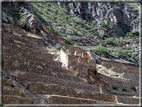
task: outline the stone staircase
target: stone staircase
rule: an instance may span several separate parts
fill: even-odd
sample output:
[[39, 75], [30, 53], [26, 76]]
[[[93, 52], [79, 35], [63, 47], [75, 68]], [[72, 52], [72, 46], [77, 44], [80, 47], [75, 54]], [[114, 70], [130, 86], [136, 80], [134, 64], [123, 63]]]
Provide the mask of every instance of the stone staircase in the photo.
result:
[[[121, 102], [128, 104], [132, 102], [124, 102], [121, 97], [117, 97], [117, 95], [113, 95], [105, 93], [102, 93], [102, 91], [101, 87], [89, 84], [83, 81], [80, 77], [76, 76], [74, 76], [72, 72], [70, 70], [62, 68], [61, 66], [61, 62], [56, 61], [52, 60], [57, 56], [51, 54], [46, 50], [44, 46], [44, 42], [40, 39], [31, 37], [28, 37], [25, 32], [24, 34], [20, 31], [22, 34], [21, 36], [11, 33], [7, 30], [3, 28], [3, 61], [2, 59], [3, 67], [2, 65], [3, 73], [3, 99], [2, 103], [5, 104], [100, 104], [98, 105], [105, 104], [109, 104], [120, 105]], [[119, 98], [119, 102], [118, 104], [118, 100]]]

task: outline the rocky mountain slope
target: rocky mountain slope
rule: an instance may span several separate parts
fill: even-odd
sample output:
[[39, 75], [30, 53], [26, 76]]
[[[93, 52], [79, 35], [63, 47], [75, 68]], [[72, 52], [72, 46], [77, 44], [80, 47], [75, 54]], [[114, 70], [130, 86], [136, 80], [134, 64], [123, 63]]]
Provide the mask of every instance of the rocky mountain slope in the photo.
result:
[[[26, 25], [27, 21], [27, 19], [29, 24], [31, 19], [32, 21], [34, 18], [31, 14], [35, 15], [38, 20], [35, 21], [40, 21], [45, 24], [45, 26], [57, 34], [61, 37], [66, 39], [68, 44], [72, 44], [73, 45], [82, 47], [83, 46], [87, 46], [87, 48], [88, 49], [92, 51], [93, 53], [102, 57], [116, 59], [122, 59], [133, 63], [138, 64], [139, 60], [139, 45], [139, 11], [140, 5], [137, 3], [88, 3], [82, 2], [84, 3], [34, 3], [26, 4], [29, 6], [29, 10], [25, 10], [21, 8], [16, 9], [18, 10], [7, 12], [3, 11], [3, 17], [6, 13], [8, 16], [4, 17], [3, 18], [3, 21], [8, 22], [21, 27], [24, 28], [29, 29], [29, 26]], [[96, 49], [102, 50], [101, 52]], [[6, 20], [6, 17], [10, 18]], [[38, 26], [37, 24], [37, 29], [39, 29]], [[88, 48], [90, 46], [92, 48]]]
[[[119, 105], [124, 104], [139, 104], [139, 83], [138, 85], [139, 77], [139, 69], [138, 62], [139, 58], [138, 36], [139, 32], [135, 29], [138, 29], [138, 11], [136, 7], [139, 4], [115, 3], [62, 3], [38, 3], [16, 2], [3, 2], [3, 14], [2, 18], [3, 20], [2, 31], [3, 35], [2, 40], [3, 58], [2, 62], [3, 76], [3, 104], [100, 104], [98, 105], [107, 104]], [[64, 68], [62, 63], [58, 59], [62, 51], [60, 50], [66, 50], [66, 54], [72, 58], [76, 59], [78, 58], [83, 59], [75, 66], [64, 66], [67, 68]], [[81, 55], [90, 50], [91, 52], [91, 57], [95, 62], [92, 67], [88, 66], [86, 59]], [[120, 62], [121, 58], [136, 64]], [[128, 10], [136, 12], [136, 17], [134, 18]], [[129, 17], [126, 15], [132, 16], [130, 20], [125, 20]], [[115, 28], [109, 31], [110, 27]], [[73, 74], [77, 71], [77, 75]], [[126, 7], [129, 7], [127, 11]], [[119, 61], [115, 60], [119, 58]], [[132, 26], [135, 21], [136, 23]]]

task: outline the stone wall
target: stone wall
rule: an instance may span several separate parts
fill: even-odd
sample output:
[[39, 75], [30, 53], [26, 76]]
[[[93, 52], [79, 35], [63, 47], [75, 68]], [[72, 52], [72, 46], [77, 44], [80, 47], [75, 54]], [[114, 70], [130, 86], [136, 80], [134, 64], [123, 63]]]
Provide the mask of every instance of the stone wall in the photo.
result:
[[[60, 61], [62, 62], [62, 66], [63, 65], [72, 71], [73, 71], [73, 72], [75, 76], [82, 72], [84, 72], [87, 76], [88, 74], [88, 70], [91, 69], [95, 70], [96, 68], [96, 61], [93, 59], [91, 59], [90, 53], [85, 51], [82, 53], [80, 51], [74, 50], [69, 50], [74, 48], [71, 48], [73, 47], [68, 47], [70, 49], [67, 49], [67, 47], [65, 49], [64, 47], [61, 51], [60, 56]], [[81, 49], [79, 48], [75, 48], [76, 49]]]
[[109, 85], [113, 86], [113, 85], [118, 87], [121, 88], [119, 87], [124, 88], [130, 88], [130, 80], [126, 79], [128, 80], [114, 77], [112, 77], [104, 75], [101, 74], [101, 76], [104, 80], [105, 81], [108, 83], [109, 83]]
[[86, 51], [78, 47], [74, 47], [71, 45], [64, 44], [62, 45], [64, 49], [77, 51], [81, 53], [86, 52]]
[[100, 61], [103, 65], [104, 66], [108, 68], [113, 68], [113, 71], [115, 71], [119, 73], [123, 73], [124, 72], [123, 78], [126, 78], [130, 80], [130, 82], [119, 82], [115, 80], [106, 78], [109, 83], [112, 84], [117, 84], [117, 85], [125, 88], [129, 88], [130, 89], [132, 87], [137, 87], [137, 90], [136, 95], [140, 94], [139, 93], [139, 89], [138, 91], [139, 87], [139, 84], [140, 86], [139, 81], [139, 66], [137, 65], [126, 63], [119, 62], [117, 61], [109, 60], [101, 59], [101, 61]]
[[104, 66], [108, 68], [113, 68], [114, 66], [114, 71], [118, 72], [119, 73], [124, 73], [122, 72], [129, 73], [134, 73], [135, 75], [139, 75], [139, 66], [137, 65], [125, 63], [120, 62], [116, 61], [110, 60], [101, 59], [101, 63], [103, 63], [103, 67]]
[[61, 65], [65, 67], [68, 66], [68, 55], [65, 53], [66, 52], [61, 49], [60, 56], [60, 62], [63, 64]]

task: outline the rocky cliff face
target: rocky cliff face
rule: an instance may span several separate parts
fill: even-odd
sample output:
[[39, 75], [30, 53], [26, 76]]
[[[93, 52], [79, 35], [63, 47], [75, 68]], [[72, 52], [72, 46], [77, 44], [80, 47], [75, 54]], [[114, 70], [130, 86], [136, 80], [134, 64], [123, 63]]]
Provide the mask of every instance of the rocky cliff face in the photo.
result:
[[59, 6], [66, 9], [67, 10], [71, 13], [73, 17], [78, 17], [88, 21], [94, 21], [96, 25], [100, 25], [102, 24], [107, 25], [102, 28], [98, 29], [98, 31], [104, 33], [102, 34], [107, 34], [112, 36], [115, 37], [119, 37], [126, 34], [127, 33], [133, 30], [137, 32], [138, 32], [139, 28], [139, 11], [138, 4], [126, 3], [101, 3], [97, 2], [93, 3], [84, 2], [80, 3], [82, 2], [78, 3], [58, 3]]

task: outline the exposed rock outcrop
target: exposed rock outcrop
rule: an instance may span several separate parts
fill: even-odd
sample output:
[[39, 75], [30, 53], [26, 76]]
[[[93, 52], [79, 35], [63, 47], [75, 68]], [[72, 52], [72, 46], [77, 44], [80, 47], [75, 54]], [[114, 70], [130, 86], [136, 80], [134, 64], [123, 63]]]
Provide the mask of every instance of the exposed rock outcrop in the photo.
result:
[[74, 3], [65, 3], [59, 2], [58, 5], [63, 8], [64, 8], [69, 11], [72, 15], [74, 17], [79, 17], [83, 19], [88, 21], [92, 21], [96, 22], [97, 25], [106, 24], [106, 27], [97, 29], [100, 32], [102, 32], [102, 34], [106, 34], [110, 35], [114, 37], [119, 37], [126, 34], [127, 33], [131, 31], [132, 31], [132, 29], [137, 31], [138, 33], [139, 25], [139, 8], [138, 4], [134, 5], [137, 7], [134, 9], [130, 6], [132, 4], [130, 3], [101, 3], [97, 2], [91, 3], [86, 2]]

